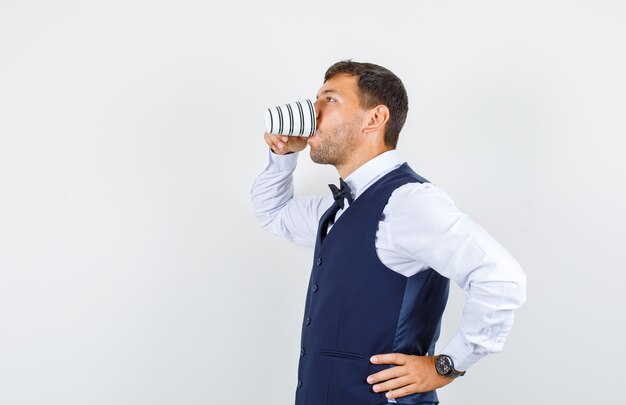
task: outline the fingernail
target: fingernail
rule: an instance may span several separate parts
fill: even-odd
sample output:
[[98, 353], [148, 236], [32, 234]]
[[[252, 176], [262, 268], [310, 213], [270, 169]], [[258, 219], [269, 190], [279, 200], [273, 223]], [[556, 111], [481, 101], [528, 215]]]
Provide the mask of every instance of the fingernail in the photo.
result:
[[379, 385], [375, 385], [373, 388], [374, 391], [379, 391], [380, 387]]
[[372, 377], [368, 377], [367, 380], [368, 383], [372, 383], [373, 382], [373, 378]]
[[371, 362], [376, 362], [377, 360], [376, 356], [372, 356], [370, 359]]
[[391, 397], [391, 393], [389, 392], [388, 392], [385, 394], [387, 398], [390, 398]]

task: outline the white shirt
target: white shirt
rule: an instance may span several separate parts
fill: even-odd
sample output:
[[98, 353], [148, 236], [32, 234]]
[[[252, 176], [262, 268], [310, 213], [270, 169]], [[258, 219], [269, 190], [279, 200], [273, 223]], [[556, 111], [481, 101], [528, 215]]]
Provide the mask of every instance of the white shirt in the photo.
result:
[[[459, 328], [440, 352], [451, 356], [457, 370], [465, 370], [487, 354], [501, 351], [513, 324], [514, 310], [523, 304], [526, 298], [526, 276], [515, 259], [482, 228], [459, 210], [445, 191], [430, 183], [410, 183], [400, 187], [393, 192], [383, 211], [376, 236], [376, 251], [382, 263], [392, 270], [407, 277], [429, 268], [456, 282], [468, 294]], [[263, 229], [294, 242], [314, 247], [320, 217], [334, 203], [329, 189], [328, 196], [293, 196], [293, 175], [299, 154], [277, 155], [270, 151], [268, 164], [254, 182], [251, 193], [255, 214]], [[401, 165], [397, 152], [392, 150], [371, 159], [345, 179], [356, 199], [371, 185], [383, 176]], [[337, 217], [350, 207], [346, 202], [346, 207], [338, 212]]]

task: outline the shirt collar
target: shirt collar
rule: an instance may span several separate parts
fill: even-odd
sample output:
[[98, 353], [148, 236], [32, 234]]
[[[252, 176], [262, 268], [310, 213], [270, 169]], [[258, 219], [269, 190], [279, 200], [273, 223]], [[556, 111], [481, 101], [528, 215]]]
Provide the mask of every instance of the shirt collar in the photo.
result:
[[397, 151], [394, 149], [385, 152], [371, 159], [359, 167], [344, 180], [349, 185], [354, 199], [358, 198], [368, 187], [381, 177], [400, 166], [401, 164]]

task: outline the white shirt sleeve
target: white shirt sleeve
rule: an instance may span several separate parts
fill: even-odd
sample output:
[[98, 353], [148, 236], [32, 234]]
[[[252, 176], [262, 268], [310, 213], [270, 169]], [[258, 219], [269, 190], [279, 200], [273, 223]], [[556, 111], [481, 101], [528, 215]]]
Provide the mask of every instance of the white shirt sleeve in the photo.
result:
[[315, 246], [318, 223], [323, 213], [332, 205], [333, 199], [330, 195], [326, 198], [318, 196], [294, 196], [293, 175], [297, 163], [298, 153], [286, 155], [277, 155], [268, 150], [269, 156], [268, 163], [262, 172], [256, 177], [251, 190], [251, 199], [256, 217], [263, 229], [293, 242], [309, 246]]
[[460, 327], [440, 353], [447, 354], [454, 360], [456, 370], [465, 370], [487, 354], [501, 351], [512, 326], [514, 316], [513, 311], [524, 303], [526, 296], [526, 277], [517, 261], [493, 238], [482, 228], [459, 210], [444, 191], [429, 183], [411, 183], [394, 191], [385, 210], [385, 226], [381, 221], [381, 230], [396, 254], [414, 261], [416, 268], [430, 267], [442, 275], [456, 282], [467, 293], [467, 300], [461, 316]]

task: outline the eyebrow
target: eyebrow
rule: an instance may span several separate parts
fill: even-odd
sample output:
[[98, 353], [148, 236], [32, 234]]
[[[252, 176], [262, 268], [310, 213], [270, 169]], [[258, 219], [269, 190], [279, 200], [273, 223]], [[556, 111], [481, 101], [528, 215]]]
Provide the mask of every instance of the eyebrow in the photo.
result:
[[[337, 91], [333, 89], [326, 89], [320, 94], [323, 95], [328, 94], [330, 93], [339, 95], [341, 94]], [[316, 100], [319, 99], [319, 95], [316, 95]]]

